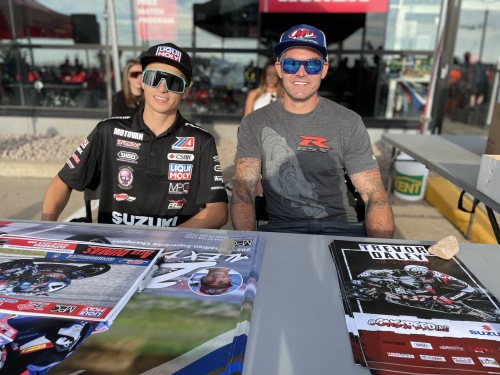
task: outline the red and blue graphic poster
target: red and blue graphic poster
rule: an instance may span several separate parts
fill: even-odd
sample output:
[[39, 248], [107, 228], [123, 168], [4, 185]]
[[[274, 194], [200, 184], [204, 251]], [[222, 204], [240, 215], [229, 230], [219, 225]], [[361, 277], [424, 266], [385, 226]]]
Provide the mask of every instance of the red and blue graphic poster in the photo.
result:
[[[3, 225], [0, 235], [0, 258], [8, 251], [9, 267], [5, 267], [4, 280], [20, 279], [15, 275], [22, 274], [27, 287], [33, 286], [33, 278], [50, 274], [52, 278], [64, 273], [76, 276], [66, 287], [58, 290], [47, 289], [34, 295], [25, 295], [33, 289], [13, 290], [16, 284], [6, 291], [0, 302], [12, 304], [14, 309], [23, 308], [23, 312], [0, 314], [0, 374], [31, 374], [41, 374], [50, 368], [50, 374], [161, 374], [189, 375], [194, 374], [237, 374], [242, 372], [246, 347], [264, 248], [263, 238], [256, 232], [186, 231], [73, 223], [35, 222], [14, 221]], [[68, 305], [98, 299], [104, 303], [129, 291], [134, 294], [115, 303], [116, 314], [111, 321], [96, 321], [95, 310], [85, 309], [85, 314], [79, 314], [77, 309], [68, 312]], [[50, 297], [60, 306], [48, 316], [35, 316], [32, 310], [37, 309]], [[106, 272], [82, 277], [81, 268], [91, 262], [104, 263]], [[134, 268], [144, 269], [150, 257], [155, 262], [145, 278], [130, 275]], [[10, 259], [15, 252], [29, 252], [29, 261], [13, 264]], [[22, 293], [27, 298], [34, 299], [26, 303], [14, 305]], [[77, 298], [68, 294], [76, 289]], [[61, 319], [64, 312], [69, 319]]]

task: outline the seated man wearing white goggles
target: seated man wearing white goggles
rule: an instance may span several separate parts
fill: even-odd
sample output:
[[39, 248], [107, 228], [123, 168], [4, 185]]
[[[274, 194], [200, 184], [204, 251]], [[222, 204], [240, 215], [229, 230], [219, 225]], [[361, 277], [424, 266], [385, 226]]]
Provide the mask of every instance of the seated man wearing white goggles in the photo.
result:
[[62, 169], [48, 186], [43, 203], [42, 220], [57, 220], [67, 203], [73, 189], [81, 191], [87, 188], [93, 189], [100, 186], [98, 222], [131, 225], [143, 225], [165, 227], [219, 228], [227, 222], [228, 214], [227, 201], [218, 154], [213, 136], [198, 126], [184, 119], [178, 109], [179, 105], [189, 94], [192, 72], [191, 60], [186, 51], [171, 43], [152, 46], [141, 56], [142, 74], [142, 85], [144, 90], [145, 104], [133, 117], [114, 117], [101, 121], [70, 157]]

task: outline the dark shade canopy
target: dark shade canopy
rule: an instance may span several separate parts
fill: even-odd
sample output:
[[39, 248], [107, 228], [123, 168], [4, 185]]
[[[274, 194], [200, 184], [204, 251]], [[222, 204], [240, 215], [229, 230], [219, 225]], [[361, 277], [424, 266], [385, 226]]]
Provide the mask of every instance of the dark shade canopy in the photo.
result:
[[52, 10], [34, 0], [0, 0], [0, 39], [13, 39], [10, 11], [10, 4], [12, 5], [15, 28], [15, 37], [18, 38], [73, 38], [73, 28], [70, 16], [59, 13]]
[[[247, 1], [232, 2], [228, 0], [210, 0], [204, 3], [193, 5], [194, 25], [214, 34], [224, 38], [238, 37], [243, 38], [254, 38], [259, 37], [259, 28], [261, 32], [260, 37], [267, 39], [273, 44], [278, 42], [282, 33], [286, 30], [295, 25], [307, 23], [316, 27], [325, 33], [328, 44], [340, 43], [365, 25], [367, 15], [363, 13], [308, 13], [306, 18], [303, 13], [265, 13], [259, 14], [259, 2]], [[234, 5], [229, 7], [228, 3]]]

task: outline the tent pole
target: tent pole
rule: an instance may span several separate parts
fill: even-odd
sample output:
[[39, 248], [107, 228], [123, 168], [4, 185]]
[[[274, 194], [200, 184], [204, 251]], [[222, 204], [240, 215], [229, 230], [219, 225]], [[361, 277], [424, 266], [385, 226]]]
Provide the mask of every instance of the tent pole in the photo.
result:
[[110, 53], [109, 50], [109, 25], [108, 8], [108, 4], [106, 0], [105, 5], [104, 17], [105, 21], [105, 73], [106, 91], [106, 95], [108, 107], [108, 116], [111, 116], [112, 106], [112, 98], [111, 75]]
[[24, 94], [23, 80], [24, 82], [23, 72], [21, 68], [21, 63], [20, 61], [22, 57], [18, 45], [17, 47], [17, 42], [16, 27], [14, 17], [14, 11], [13, 7], [12, 0], [9, 0], [9, 14], [11, 21], [11, 26], [12, 38], [14, 46], [13, 49], [15, 53], [14, 56], [15, 56], [16, 68], [18, 72], [19, 80], [19, 91], [20, 95], [21, 107], [26, 105]]
[[114, 74], [115, 92], [122, 90], [121, 81], [121, 71], [119, 61], [118, 42], [117, 37], [116, 22], [115, 13], [114, 0], [107, 0], [108, 5], [109, 19], [110, 24], [111, 28], [111, 35], [112, 39], [111, 42], [113, 58], [113, 68]]

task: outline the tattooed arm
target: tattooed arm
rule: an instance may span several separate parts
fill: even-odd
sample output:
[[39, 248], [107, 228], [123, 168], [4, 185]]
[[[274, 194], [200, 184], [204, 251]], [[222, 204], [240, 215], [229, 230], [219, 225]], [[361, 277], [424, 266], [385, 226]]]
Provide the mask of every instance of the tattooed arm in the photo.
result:
[[393, 238], [394, 232], [394, 221], [392, 209], [389, 203], [387, 193], [383, 185], [379, 169], [377, 168], [354, 174], [350, 176], [351, 181], [356, 189], [360, 194], [366, 205], [365, 223], [368, 236], [380, 238]]
[[255, 189], [260, 179], [261, 173], [261, 164], [260, 160], [252, 158], [238, 158], [235, 163], [236, 168], [235, 175], [235, 181], [232, 194], [230, 209], [232, 224], [235, 230], [256, 230], [255, 205]]

